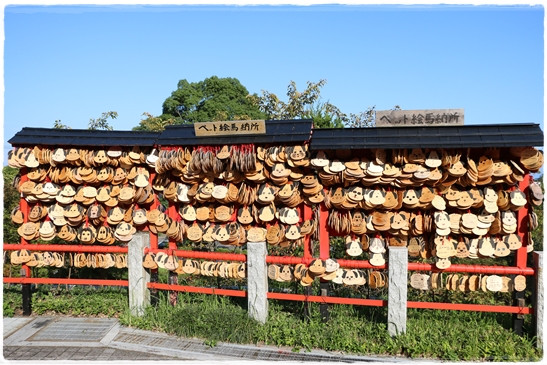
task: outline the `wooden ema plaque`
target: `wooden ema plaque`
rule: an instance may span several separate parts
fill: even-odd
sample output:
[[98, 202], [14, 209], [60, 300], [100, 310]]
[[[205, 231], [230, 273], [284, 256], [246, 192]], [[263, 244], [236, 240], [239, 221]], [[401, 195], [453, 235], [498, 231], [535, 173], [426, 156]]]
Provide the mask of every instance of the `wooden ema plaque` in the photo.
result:
[[211, 136], [216, 136], [220, 137], [225, 136], [241, 135], [260, 134], [266, 134], [266, 126], [264, 120], [245, 120], [243, 121], [228, 121], [202, 122], [194, 123], [194, 129], [196, 137]]

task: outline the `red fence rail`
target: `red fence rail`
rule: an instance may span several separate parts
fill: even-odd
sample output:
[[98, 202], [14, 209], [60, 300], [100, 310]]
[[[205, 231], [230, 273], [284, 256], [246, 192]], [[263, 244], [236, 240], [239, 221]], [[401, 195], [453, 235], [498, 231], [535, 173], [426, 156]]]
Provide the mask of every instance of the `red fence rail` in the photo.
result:
[[[408, 266], [408, 271], [423, 271], [461, 273], [510, 275], [522, 275], [531, 276], [535, 275], [535, 269], [528, 267], [522, 268], [514, 267], [453, 264], [448, 269], [440, 270], [432, 264], [410, 262]], [[14, 244], [4, 243], [4, 250], [8, 251], [26, 249], [30, 251], [49, 251], [83, 253], [128, 253], [128, 247], [112, 246], [72, 245], [56, 245]], [[77, 279], [47, 278], [27, 278], [4, 278], [4, 283], [20, 283], [94, 285], [109, 285], [128, 286], [127, 280]], [[143, 253], [152, 252], [156, 253], [161, 251], [183, 258], [190, 258], [220, 261], [234, 261], [247, 262], [247, 256], [243, 254], [220, 253], [166, 249], [148, 248]], [[314, 301], [324, 303], [367, 305], [381, 305], [379, 301], [350, 298], [341, 298], [280, 293], [269, 293], [268, 297], [272, 299], [307, 301]], [[228, 291], [224, 294], [219, 294], [224, 292], [208, 288], [190, 289], [195, 287], [154, 283], [150, 283], [150, 288], [190, 292], [225, 295], [239, 291]], [[271, 264], [293, 265], [302, 263], [308, 265], [314, 258], [282, 256], [266, 256], [266, 263]], [[388, 269], [388, 264], [380, 266], [374, 266], [364, 260], [341, 260], [337, 261], [342, 267], [364, 269]], [[446, 305], [450, 303], [440, 303], [436, 306], [428, 302], [423, 304], [415, 304], [420, 302], [411, 302], [410, 308], [447, 309], [458, 309], [467, 310], [459, 305]], [[522, 314], [522, 309], [514, 309], [520, 307], [494, 306], [478, 306], [476, 311], [501, 311]], [[472, 308], [476, 305], [466, 305]], [[241, 296], [241, 294], [234, 294], [234, 296]]]
[[3, 279], [3, 283], [26, 284], [57, 284], [80, 285], [107, 286], [129, 286], [128, 280], [119, 280], [97, 279], [79, 279], [57, 278], [34, 278], [14, 277], [10, 278], [5, 276]]
[[189, 286], [184, 286], [180, 285], [170, 284], [156, 283], [152, 282], [147, 284], [148, 289], [156, 289], [174, 291], [186, 292], [217, 295], [229, 296], [242, 297], [246, 297], [247, 292], [243, 290], [236, 290], [216, 288], [212, 288]]

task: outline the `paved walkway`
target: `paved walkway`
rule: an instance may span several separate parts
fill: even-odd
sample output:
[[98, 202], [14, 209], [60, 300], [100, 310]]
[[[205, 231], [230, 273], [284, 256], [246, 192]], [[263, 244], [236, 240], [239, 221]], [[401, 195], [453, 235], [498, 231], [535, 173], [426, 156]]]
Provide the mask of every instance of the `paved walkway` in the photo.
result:
[[382, 363], [419, 362], [404, 358], [388, 357], [347, 356], [320, 351], [316, 351], [296, 353], [270, 346], [239, 345], [220, 343], [213, 347], [206, 346], [202, 340], [181, 338], [167, 334], [140, 330], [123, 326], [115, 318], [80, 318], [61, 316], [40, 316], [38, 317], [16, 317], [3, 319], [3, 352], [4, 362], [15, 360], [33, 362], [47, 360], [62, 360], [66, 362], [79, 360], [100, 361], [128, 360], [137, 361], [183, 361], [212, 363], [216, 362], [269, 361], [308, 362], [335, 362], [339, 363], [368, 362]]

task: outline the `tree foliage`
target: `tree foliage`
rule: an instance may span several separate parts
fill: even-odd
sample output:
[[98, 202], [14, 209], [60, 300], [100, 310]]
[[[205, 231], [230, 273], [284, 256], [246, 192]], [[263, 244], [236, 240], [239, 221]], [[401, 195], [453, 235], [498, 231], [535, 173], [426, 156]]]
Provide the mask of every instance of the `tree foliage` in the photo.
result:
[[113, 130], [113, 127], [109, 125], [108, 120], [108, 118], [115, 119], [118, 117], [118, 113], [115, 111], [110, 111], [106, 112], [103, 112], [100, 118], [94, 119], [90, 118], [87, 129], [92, 130]]
[[[261, 110], [267, 114], [269, 119], [288, 119], [309, 118], [313, 119], [315, 128], [333, 128], [348, 127], [352, 128], [371, 127], [375, 127], [375, 106], [368, 108], [364, 111], [356, 114], [352, 113], [348, 114], [342, 112], [339, 108], [328, 101], [325, 102], [321, 100], [321, 91], [327, 80], [322, 79], [315, 83], [308, 81], [306, 89], [302, 92], [298, 91], [295, 81], [290, 81], [287, 90], [288, 102], [283, 102], [276, 94], [263, 90], [260, 96], [253, 95], [249, 97]], [[394, 110], [400, 109], [399, 106], [395, 106]]]
[[343, 128], [344, 126], [342, 120], [338, 114], [333, 112], [326, 103], [317, 102], [308, 109], [302, 116], [303, 119], [312, 119], [315, 128]]
[[262, 90], [260, 96], [255, 95], [249, 96], [249, 99], [263, 111], [267, 115], [268, 119], [275, 119], [279, 120], [290, 119], [300, 119], [309, 118], [313, 119], [315, 128], [324, 128], [343, 127], [343, 122], [346, 115], [338, 108], [329, 102], [323, 102], [320, 95], [322, 87], [326, 84], [326, 80], [322, 79], [316, 83], [308, 81], [306, 89], [301, 92], [298, 90], [295, 82], [291, 80], [287, 89], [288, 102], [284, 102], [275, 94], [268, 91]]
[[163, 102], [162, 119], [174, 118], [177, 124], [192, 124], [196, 122], [204, 122], [218, 120], [237, 120], [264, 119], [265, 115], [251, 101], [248, 97], [249, 93], [247, 89], [235, 78], [220, 78], [216, 76], [212, 76], [202, 81], [191, 83], [184, 79], [179, 81], [176, 90]]
[[[362, 112], [355, 114], [351, 113], [345, 120], [345, 125], [350, 128], [364, 128], [375, 127], [376, 125], [375, 121], [376, 107], [372, 106], [367, 108], [364, 112]], [[400, 106], [396, 105], [390, 110], [401, 110]]]
[[185, 79], [179, 81], [176, 90], [164, 101], [161, 116], [155, 116], [147, 112], [143, 113], [144, 119], [132, 130], [141, 131], [163, 131], [167, 125], [184, 124], [192, 124], [198, 122], [233, 120], [265, 119], [266, 115], [248, 97], [250, 92], [235, 78], [221, 78], [213, 76], [202, 81], [190, 83]]
[[370, 128], [376, 126], [375, 121], [375, 113], [376, 111], [375, 106], [367, 108], [365, 111], [355, 114], [351, 113], [345, 120], [345, 125], [350, 128]]
[[140, 121], [139, 125], [133, 128], [134, 131], [155, 131], [160, 132], [164, 130], [167, 125], [177, 124], [176, 118], [165, 115], [160, 116], [156, 117], [151, 114], [145, 111], [142, 115], [146, 117]]
[[148, 112], [143, 113], [144, 117], [133, 130], [163, 131], [167, 125], [182, 124], [191, 124], [198, 122], [229, 120], [272, 119], [278, 120], [295, 119], [312, 119], [316, 128], [369, 127], [375, 126], [375, 107], [369, 107], [365, 112], [345, 114], [338, 107], [328, 101], [322, 101], [321, 92], [327, 81], [322, 79], [317, 82], [308, 81], [305, 90], [299, 91], [295, 82], [291, 80], [287, 88], [287, 102], [283, 101], [275, 94], [265, 90], [261, 90], [261, 95], [250, 94], [244, 86], [235, 78], [220, 78], [213, 76], [199, 82], [191, 83], [184, 79], [178, 82], [177, 88], [164, 102], [161, 116], [154, 116]]
[[[113, 127], [108, 123], [108, 118], [115, 119], [118, 117], [118, 113], [115, 111], [102, 112], [101, 117], [94, 119], [90, 118], [87, 129], [90, 130], [113, 130]], [[71, 127], [61, 123], [61, 120], [55, 120], [53, 128], [56, 129], [72, 129]]]
[[9, 243], [17, 243], [20, 241], [20, 237], [17, 232], [17, 227], [11, 220], [11, 213], [13, 209], [19, 205], [20, 196], [18, 190], [13, 185], [14, 180], [19, 171], [18, 169], [7, 166], [3, 166], [3, 201], [4, 205], [3, 216], [3, 241]]
[[61, 123], [61, 120], [55, 120], [54, 123], [54, 129], [70, 129], [72, 128], [66, 125]]

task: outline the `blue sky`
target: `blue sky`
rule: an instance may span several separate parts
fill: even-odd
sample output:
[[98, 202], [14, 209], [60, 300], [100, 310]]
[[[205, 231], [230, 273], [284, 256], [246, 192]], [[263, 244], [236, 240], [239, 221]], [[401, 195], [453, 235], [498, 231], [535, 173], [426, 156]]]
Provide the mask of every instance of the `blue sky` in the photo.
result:
[[294, 79], [299, 89], [304, 89], [307, 81], [328, 80], [321, 95], [346, 113], [357, 113], [373, 106], [382, 111], [398, 105], [403, 109], [431, 109], [464, 108], [466, 124], [481, 124], [530, 122], [544, 124], [544, 8], [540, 6], [439, 6], [386, 5], [246, 6], [32, 6], [12, 5], [4, 8], [4, 159], [11, 147], [6, 141], [24, 127], [52, 127], [56, 119], [73, 128], [86, 128], [90, 118], [96, 118], [106, 111], [117, 111], [120, 117], [110, 123], [117, 130], [129, 130], [140, 122], [143, 111], [159, 116], [163, 102], [175, 88], [180, 79], [197, 82], [211, 76], [237, 78], [252, 94], [267, 90], [286, 100], [287, 85]]

